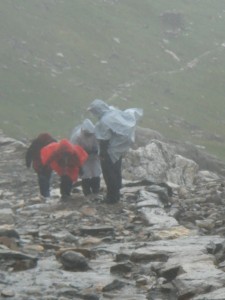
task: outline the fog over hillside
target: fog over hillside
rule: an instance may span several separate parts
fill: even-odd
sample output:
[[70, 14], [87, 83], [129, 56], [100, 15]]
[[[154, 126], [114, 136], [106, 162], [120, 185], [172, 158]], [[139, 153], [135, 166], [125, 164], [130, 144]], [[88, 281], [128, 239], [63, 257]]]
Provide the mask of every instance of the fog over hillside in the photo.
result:
[[224, 77], [225, 49], [225, 5], [224, 0], [213, 1], [209, 0], [88, 0], [9, 0], [0, 3], [0, 80], [1, 84], [0, 95], [0, 127], [7, 135], [17, 138], [32, 138], [41, 131], [48, 131], [59, 138], [69, 136], [73, 127], [87, 117], [91, 117], [85, 109], [94, 98], [99, 98], [122, 109], [130, 107], [143, 107], [144, 117], [139, 125], [159, 132], [170, 139], [191, 143], [225, 161], [225, 142], [224, 119], [225, 105], [224, 96], [225, 92]]

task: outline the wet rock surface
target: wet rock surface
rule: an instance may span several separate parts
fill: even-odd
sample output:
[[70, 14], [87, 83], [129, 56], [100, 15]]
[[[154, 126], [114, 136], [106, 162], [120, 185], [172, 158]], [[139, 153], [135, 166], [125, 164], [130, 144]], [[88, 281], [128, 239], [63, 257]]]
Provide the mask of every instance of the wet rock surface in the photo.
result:
[[[79, 187], [75, 188], [71, 199], [60, 201], [58, 186], [58, 177], [54, 175], [52, 186], [52, 198], [45, 200], [39, 198], [36, 176], [33, 171], [25, 168], [24, 162], [25, 144], [0, 134], [0, 170], [1, 174], [0, 183], [0, 299], [27, 300], [38, 299], [42, 300], [89, 299], [136, 299], [172, 299], [192, 299], [196, 300], [207, 299], [225, 299], [225, 218], [225, 180], [222, 176], [199, 167], [198, 163], [177, 153], [175, 148], [164, 142], [152, 139], [148, 145], [131, 150], [124, 161], [124, 186], [121, 191], [122, 197], [120, 202], [114, 205], [105, 204], [101, 199], [89, 199], [84, 197]], [[101, 194], [105, 192], [103, 180]]]

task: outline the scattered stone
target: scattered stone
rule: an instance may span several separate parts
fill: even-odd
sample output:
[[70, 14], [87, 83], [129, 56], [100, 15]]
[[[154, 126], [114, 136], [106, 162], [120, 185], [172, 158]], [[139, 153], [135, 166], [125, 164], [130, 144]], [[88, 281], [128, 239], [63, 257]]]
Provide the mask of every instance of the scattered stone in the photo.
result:
[[[131, 150], [124, 159], [122, 196], [120, 203], [112, 206], [94, 201], [89, 201], [82, 194], [82, 189], [75, 189], [70, 201], [60, 202], [58, 177], [53, 175], [51, 200], [40, 202], [36, 173], [31, 170], [27, 170], [24, 164], [25, 147], [13, 140], [1, 138], [0, 132], [0, 144], [1, 148], [0, 167], [1, 174], [0, 185], [0, 205], [4, 220], [0, 228], [0, 279], [1, 291], [8, 290], [2, 298], [56, 300], [77, 299], [96, 300], [101, 298], [130, 300], [159, 299], [163, 300], [204, 299], [220, 299], [224, 293], [225, 278], [224, 274], [225, 248], [225, 223], [224, 219], [225, 209], [225, 177], [200, 169], [197, 162], [185, 158], [182, 151], [177, 154], [177, 146], [169, 144], [164, 140], [148, 140], [148, 144]], [[203, 164], [198, 150], [197, 160]], [[209, 164], [207, 159], [207, 165], [213, 170], [213, 163]], [[101, 184], [103, 194], [105, 193], [105, 185]], [[221, 162], [217, 167], [225, 169]], [[13, 282], [13, 289], [9, 288]], [[12, 249], [16, 244], [18, 248]]]
[[125, 262], [127, 263], [123, 263], [115, 265], [110, 268], [110, 272], [113, 273], [121, 274], [123, 275], [125, 273], [130, 273], [132, 271], [133, 265], [131, 262]]
[[81, 234], [95, 235], [111, 233], [114, 233], [114, 227], [110, 226], [93, 226], [91, 227], [85, 226], [81, 227], [80, 230]]
[[20, 238], [20, 237], [17, 231], [13, 229], [9, 229], [1, 227], [0, 230], [0, 234], [1, 238], [2, 236], [10, 238], [14, 238], [19, 240]]
[[13, 212], [10, 208], [2, 208], [0, 211], [0, 225], [7, 224], [13, 224], [15, 219], [15, 216]]
[[12, 250], [18, 250], [19, 248], [17, 243], [15, 239], [14, 238], [10, 238], [5, 236], [0, 236], [0, 243], [1, 245], [5, 245], [7, 247]]
[[82, 253], [81, 254], [89, 259], [93, 258], [94, 256], [93, 251], [89, 250], [90, 249], [80, 248], [74, 247], [72, 248], [65, 248], [59, 249], [56, 253], [56, 257], [58, 258], [64, 253], [70, 251], [74, 251], [78, 253]]
[[15, 295], [14, 291], [13, 291], [9, 289], [4, 289], [1, 291], [1, 295], [4, 297], [14, 297]]
[[81, 254], [77, 252], [73, 251], [65, 251], [67, 252], [63, 252], [62, 254], [59, 258], [65, 270], [76, 271], [76, 272], [81, 271], [86, 271], [90, 269], [86, 258]]
[[103, 287], [102, 291], [104, 292], [108, 292], [114, 290], [122, 289], [126, 284], [125, 282], [115, 279], [114, 281], [107, 285]]

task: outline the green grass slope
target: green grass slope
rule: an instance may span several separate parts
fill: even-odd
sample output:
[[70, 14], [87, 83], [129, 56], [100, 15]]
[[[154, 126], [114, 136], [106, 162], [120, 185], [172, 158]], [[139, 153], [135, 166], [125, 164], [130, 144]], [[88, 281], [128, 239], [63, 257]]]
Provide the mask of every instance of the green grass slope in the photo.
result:
[[93, 99], [99, 98], [121, 108], [136, 107], [144, 107], [144, 117], [139, 125], [160, 131], [166, 137], [194, 143], [203, 147], [209, 152], [225, 160], [225, 135], [224, 126], [225, 100], [224, 68], [225, 62], [225, 4], [224, 0], [96, 0], [9, 0], [0, 2], [0, 126], [6, 134], [17, 138], [26, 137], [31, 138], [43, 131], [47, 131], [59, 137], [69, 137], [72, 128], [89, 115], [86, 108]]

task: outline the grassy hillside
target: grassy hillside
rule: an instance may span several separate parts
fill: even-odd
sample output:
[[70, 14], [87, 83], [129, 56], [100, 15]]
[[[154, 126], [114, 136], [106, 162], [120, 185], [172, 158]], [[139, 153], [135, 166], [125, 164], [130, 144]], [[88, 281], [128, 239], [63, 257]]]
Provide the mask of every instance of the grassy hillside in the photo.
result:
[[225, 100], [224, 68], [225, 62], [225, 0], [138, 0], [8, 0], [0, 2], [0, 85], [0, 127], [9, 135], [17, 138], [26, 137], [31, 138], [42, 131], [48, 131], [57, 136], [63, 137], [69, 135], [73, 127], [90, 115], [86, 111], [88, 104], [96, 97], [121, 108], [136, 107], [143, 107], [145, 113], [140, 125], [157, 130], [169, 138], [192, 142], [206, 148], [207, 152], [211, 153], [225, 160]]

